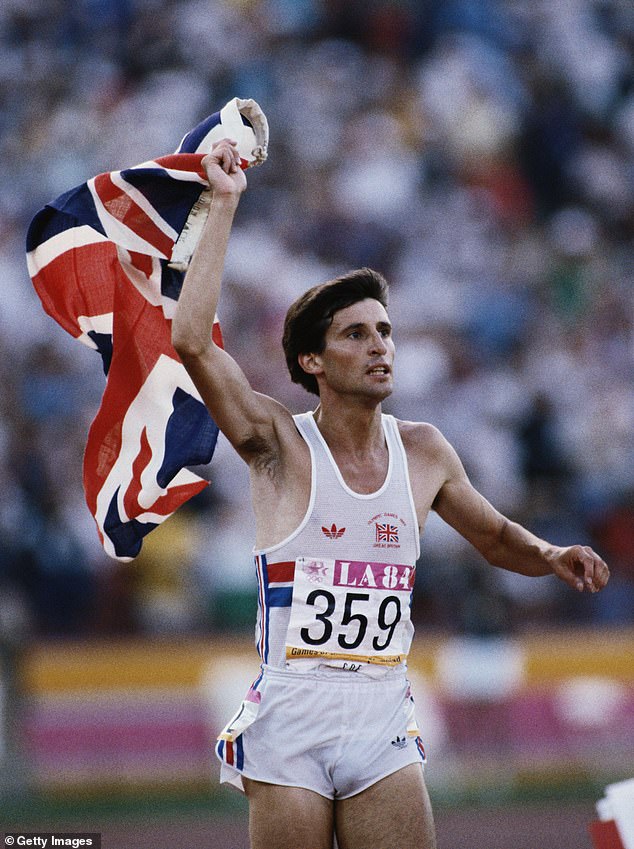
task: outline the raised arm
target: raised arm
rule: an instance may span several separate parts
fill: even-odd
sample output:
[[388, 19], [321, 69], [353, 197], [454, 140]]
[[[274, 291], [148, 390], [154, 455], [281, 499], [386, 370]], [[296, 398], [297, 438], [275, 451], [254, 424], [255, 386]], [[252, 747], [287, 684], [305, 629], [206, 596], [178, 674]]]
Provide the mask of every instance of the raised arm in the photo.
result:
[[246, 187], [246, 177], [239, 164], [240, 160], [235, 143], [225, 139], [215, 145], [203, 161], [213, 194], [209, 215], [187, 271], [172, 324], [172, 343], [216, 423], [245, 460], [250, 461], [258, 450], [270, 450], [275, 437], [274, 418], [283, 408], [271, 399], [257, 393], [252, 389], [243, 372], [233, 358], [212, 341], [212, 328], [220, 295], [225, 256], [234, 217], [242, 193]]
[[604, 587], [610, 577], [607, 565], [589, 546], [577, 545], [566, 547], [556, 546], [539, 538], [519, 524], [508, 519], [495, 509], [472, 485], [456, 452], [439, 432], [435, 431], [432, 440], [434, 453], [442, 471], [440, 486], [432, 507], [442, 518], [472, 544], [492, 565], [529, 576], [540, 576], [554, 574], [574, 589], [596, 592]]

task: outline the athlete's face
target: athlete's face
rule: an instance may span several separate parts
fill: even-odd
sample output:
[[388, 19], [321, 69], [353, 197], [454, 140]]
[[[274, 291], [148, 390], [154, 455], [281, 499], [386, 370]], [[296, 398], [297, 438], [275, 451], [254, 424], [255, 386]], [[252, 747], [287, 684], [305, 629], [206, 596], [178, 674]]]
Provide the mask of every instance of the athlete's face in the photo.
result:
[[321, 377], [332, 390], [348, 394], [361, 395], [377, 400], [389, 397], [393, 388], [393, 377], [394, 347], [391, 324], [385, 309], [378, 300], [367, 298], [335, 313], [332, 323], [326, 333], [324, 351], [319, 355], [312, 355]]

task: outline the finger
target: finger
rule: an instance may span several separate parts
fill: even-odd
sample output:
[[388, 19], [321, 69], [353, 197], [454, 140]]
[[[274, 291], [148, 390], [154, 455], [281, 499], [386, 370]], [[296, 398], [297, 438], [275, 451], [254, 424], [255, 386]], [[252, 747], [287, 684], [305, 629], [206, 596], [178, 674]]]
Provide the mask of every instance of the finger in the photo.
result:
[[229, 173], [234, 173], [238, 171], [241, 159], [236, 146], [234, 146], [224, 148], [224, 161], [226, 165], [225, 170]]
[[224, 149], [215, 145], [211, 152], [205, 155], [202, 160], [202, 164], [205, 169], [208, 169], [216, 165], [223, 167]]
[[554, 571], [558, 578], [572, 588], [580, 592], [584, 591], [584, 582], [579, 563], [575, 557], [570, 557], [569, 553], [568, 556], [557, 562]]
[[610, 574], [607, 564], [600, 558], [596, 557], [594, 568], [594, 574], [593, 581], [594, 591], [596, 592], [604, 588], [608, 582]]
[[590, 567], [591, 560], [584, 550], [581, 546], [574, 546], [567, 551], [557, 571], [559, 577], [572, 588], [582, 593], [586, 587], [590, 590], [590, 584], [588, 584], [588, 577], [592, 577], [593, 571]]
[[216, 162], [220, 162], [227, 151], [232, 151], [237, 149], [237, 143], [231, 139], [222, 139], [213, 143], [210, 152], [205, 156], [203, 160], [210, 158]]
[[575, 558], [578, 565], [583, 583], [583, 588], [586, 588], [592, 592], [594, 585], [594, 562], [595, 556], [593, 550], [586, 546], [582, 546], [575, 553]]
[[235, 140], [228, 138], [224, 138], [212, 144], [212, 151], [215, 150], [221, 146], [225, 146], [227, 145], [235, 147], [237, 146], [237, 142]]
[[235, 149], [226, 146], [223, 150], [222, 166], [226, 173], [230, 174], [235, 172], [237, 168], [236, 160], [237, 156]]
[[233, 170], [236, 171], [240, 168], [241, 164], [241, 157], [236, 144], [236, 146], [231, 147], [231, 151], [233, 159], [233, 163], [234, 167]]
[[221, 166], [226, 173], [230, 173], [232, 169], [233, 163], [233, 158], [230, 149], [226, 148], [223, 149]]
[[609, 570], [606, 563], [589, 547], [583, 546], [579, 561], [583, 569], [583, 579], [584, 587], [591, 592], [598, 592], [606, 585], [609, 578]]

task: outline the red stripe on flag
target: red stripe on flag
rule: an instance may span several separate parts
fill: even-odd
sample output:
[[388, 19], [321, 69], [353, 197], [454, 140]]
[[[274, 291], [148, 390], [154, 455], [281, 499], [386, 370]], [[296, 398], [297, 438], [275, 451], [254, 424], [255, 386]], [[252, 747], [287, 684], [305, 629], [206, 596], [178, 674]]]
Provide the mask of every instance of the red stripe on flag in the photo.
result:
[[153, 269], [153, 258], [144, 254], [132, 251], [129, 251], [130, 262], [133, 267], [145, 274], [148, 278], [151, 276]]
[[[164, 168], [173, 170], [188, 171], [196, 173], [207, 182], [207, 177], [205, 169], [201, 164], [205, 154], [191, 154], [179, 153], [163, 156], [155, 159], [154, 162]], [[240, 166], [244, 171], [249, 167], [250, 163], [245, 159], [241, 157]]]
[[[177, 510], [182, 504], [206, 488], [209, 484], [204, 479], [190, 484], [178, 485], [171, 485], [166, 494], [155, 501], [151, 507], [151, 512], [161, 516], [167, 517]], [[143, 508], [139, 508], [137, 512], [144, 512]]]
[[[141, 439], [141, 447], [133, 463], [133, 475], [132, 480], [124, 496], [124, 510], [128, 518], [135, 518], [149, 508], [140, 507], [138, 497], [141, 490], [141, 477], [142, 473], [151, 460], [152, 452], [147, 436], [147, 429], [143, 428]], [[156, 500], [151, 507], [151, 512], [164, 516], [168, 516], [173, 512], [186, 500], [204, 489], [207, 485], [205, 481], [197, 481], [190, 484], [171, 487], [166, 494]]]
[[155, 247], [166, 258], [170, 258], [174, 241], [162, 231], [132, 199], [126, 192], [114, 184], [109, 173], [97, 175], [94, 181], [96, 193], [109, 214], [122, 223], [133, 232]]
[[154, 160], [157, 164], [166, 169], [194, 172], [207, 181], [206, 173], [202, 163], [205, 154], [190, 154], [181, 153], [177, 154], [172, 154], [160, 157]]
[[161, 353], [178, 359], [171, 345], [170, 330], [161, 309], [150, 304], [129, 282], [119, 269], [114, 305], [114, 337], [119, 340], [114, 349], [111, 367], [99, 410], [90, 427], [84, 457], [84, 488], [89, 509], [95, 516], [98, 493], [121, 452], [122, 425], [127, 412]]
[[133, 463], [132, 469], [133, 473], [132, 480], [124, 496], [124, 510], [127, 517], [132, 517], [138, 515], [139, 511], [138, 496], [141, 490], [141, 474], [150, 461], [152, 454], [151, 448], [147, 436], [147, 428], [144, 427], [141, 436], [141, 444], [140, 449]]
[[227, 740], [225, 743], [225, 760], [228, 765], [233, 766], [234, 764], [234, 760], [233, 743]]
[[74, 337], [81, 335], [82, 331], [77, 321], [78, 316], [91, 316], [112, 313], [115, 268], [120, 266], [115, 246], [109, 242], [101, 242], [75, 247], [69, 239], [69, 249], [51, 261], [31, 279], [46, 312]]
[[213, 325], [212, 330], [212, 340], [218, 347], [223, 348], [224, 346], [224, 342], [221, 330], [220, 324], [216, 321]]

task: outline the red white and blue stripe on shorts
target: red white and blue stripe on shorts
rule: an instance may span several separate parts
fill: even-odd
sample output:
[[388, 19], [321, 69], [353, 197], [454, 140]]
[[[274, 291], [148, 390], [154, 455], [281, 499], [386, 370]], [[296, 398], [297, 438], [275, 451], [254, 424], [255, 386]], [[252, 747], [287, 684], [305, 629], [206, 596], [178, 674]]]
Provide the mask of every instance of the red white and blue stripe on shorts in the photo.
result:
[[217, 741], [216, 752], [221, 761], [235, 768], [240, 771], [243, 769], [244, 761], [244, 754], [242, 736], [240, 735], [234, 742], [222, 740]]
[[258, 623], [257, 648], [259, 656], [264, 663], [268, 663], [269, 645], [270, 612], [273, 607], [290, 607], [292, 603], [293, 583], [295, 565], [294, 561], [269, 563], [265, 554], [255, 555], [255, 564], [258, 582]]
[[[242, 771], [244, 764], [244, 750], [242, 733], [232, 741], [219, 738], [216, 744], [216, 753], [220, 760], [226, 764]], [[263, 675], [263, 671], [261, 670], [248, 692], [245, 700], [259, 702], [260, 696], [258, 689], [262, 681]], [[240, 716], [244, 708], [242, 703], [238, 712], [229, 723], [230, 726], [236, 723]]]
[[414, 739], [416, 747], [420, 755], [422, 762], [426, 763], [427, 759], [424, 747], [422, 740], [420, 736], [416, 736]]

